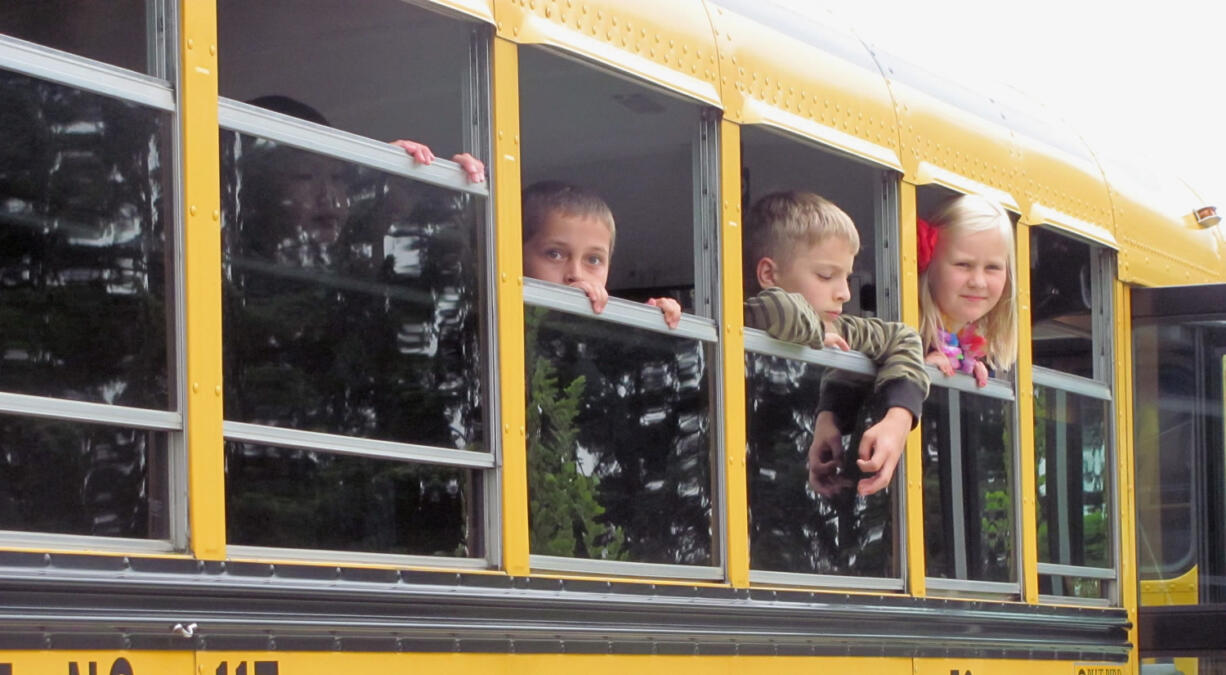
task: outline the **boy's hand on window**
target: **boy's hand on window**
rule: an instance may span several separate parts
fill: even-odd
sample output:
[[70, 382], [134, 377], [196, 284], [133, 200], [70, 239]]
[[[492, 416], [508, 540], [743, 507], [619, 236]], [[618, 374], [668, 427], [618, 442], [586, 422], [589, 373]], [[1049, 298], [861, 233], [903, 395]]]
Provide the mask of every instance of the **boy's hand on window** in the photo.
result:
[[857, 465], [864, 474], [874, 474], [862, 479], [857, 486], [860, 495], [871, 495], [888, 486], [905, 447], [906, 437], [911, 428], [912, 414], [904, 408], [892, 407], [887, 412], [883, 419], [864, 432], [858, 451], [859, 457]]
[[952, 364], [947, 356], [939, 351], [929, 351], [925, 358], [925, 362], [938, 368], [945, 376], [952, 376], [955, 372]]
[[831, 498], [843, 490], [851, 487], [847, 478], [839, 473], [840, 460], [843, 454], [843, 441], [834, 414], [829, 411], [823, 411], [818, 415], [814, 428], [814, 437], [808, 452], [807, 466], [809, 474], [809, 483], [814, 492], [826, 498]]
[[424, 165], [428, 165], [432, 163], [435, 157], [429, 147], [423, 144], [414, 141], [403, 139], [392, 141], [391, 144], [401, 148], [418, 163]]
[[453, 156], [452, 161], [457, 162], [467, 175], [469, 182], [474, 183], [485, 182], [485, 168], [483, 162], [468, 153], [461, 153]]
[[679, 302], [672, 298], [665, 297], [663, 298], [653, 298], [648, 300], [646, 304], [659, 308], [662, 311], [665, 322], [670, 329], [674, 329], [678, 327], [682, 312]]
[[977, 360], [974, 364], [973, 370], [973, 374], [978, 387], [982, 388], [988, 383], [988, 370], [986, 365], [981, 361]]
[[824, 346], [828, 348], [837, 348], [843, 351], [849, 351], [850, 347], [844, 338], [835, 332], [826, 332], [823, 341]]
[[607, 304], [609, 296], [607, 291], [603, 285], [599, 285], [585, 280], [578, 280], [568, 283], [567, 285], [582, 290], [590, 300], [593, 311], [598, 314], [601, 313]]

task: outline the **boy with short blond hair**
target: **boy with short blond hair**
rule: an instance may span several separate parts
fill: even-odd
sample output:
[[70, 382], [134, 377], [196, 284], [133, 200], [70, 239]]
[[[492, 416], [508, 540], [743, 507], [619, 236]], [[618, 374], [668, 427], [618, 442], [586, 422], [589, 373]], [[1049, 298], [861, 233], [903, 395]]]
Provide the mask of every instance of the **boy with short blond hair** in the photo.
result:
[[[878, 369], [874, 382], [874, 393], [887, 409], [882, 419], [863, 433], [857, 465], [864, 474], [874, 474], [859, 481], [858, 491], [866, 496], [888, 486], [905, 446], [906, 433], [917, 424], [929, 386], [920, 337], [914, 329], [902, 323], [842, 315], [842, 304], [851, 298], [848, 284], [860, 238], [851, 219], [834, 204], [815, 194], [790, 190], [761, 197], [750, 209], [744, 236], [747, 296], [745, 303], [745, 325], [765, 330], [772, 337], [817, 348], [834, 347], [859, 350], [875, 362]], [[846, 397], [842, 387], [823, 386], [809, 459], [810, 482], [817, 492], [828, 496], [837, 489], [829, 482], [843, 450], [840, 427], [854, 417], [859, 397]]]
[[[611, 210], [601, 197], [590, 189], [558, 181], [541, 181], [524, 189], [522, 207], [523, 233], [523, 270], [525, 276], [581, 289], [587, 296], [595, 313], [601, 313], [609, 300], [606, 286], [617, 228]], [[646, 303], [660, 309], [668, 328], [677, 328], [681, 317], [681, 305], [674, 298], [652, 298]]]

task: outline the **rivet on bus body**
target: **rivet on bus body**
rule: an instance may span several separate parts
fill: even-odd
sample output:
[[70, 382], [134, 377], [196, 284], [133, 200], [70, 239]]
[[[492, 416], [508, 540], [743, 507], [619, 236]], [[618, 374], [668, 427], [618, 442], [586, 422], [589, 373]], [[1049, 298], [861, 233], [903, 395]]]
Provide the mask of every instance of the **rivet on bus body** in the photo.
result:
[[506, 282], [507, 281], [509, 277], [507, 273], [503, 272], [501, 276], [502, 281]]
[[217, 49], [216, 45], [215, 44], [211, 44], [209, 48], [209, 51], [210, 55], [216, 55]]
[[199, 389], [200, 386], [198, 382], [194, 382], [192, 385], [192, 389], [193, 393], [198, 393]]
[[216, 209], [212, 212], [212, 219], [215, 221], [219, 221], [220, 217], [220, 211]]
[[187, 41], [187, 49], [191, 50], [192, 49], [194, 48], [194, 40], [190, 38]]
[[194, 217], [197, 213], [197, 208], [194, 204], [189, 207], [189, 215]]
[[222, 393], [222, 389], [221, 385], [216, 385], [214, 390], [215, 394], [215, 395], [220, 397]]

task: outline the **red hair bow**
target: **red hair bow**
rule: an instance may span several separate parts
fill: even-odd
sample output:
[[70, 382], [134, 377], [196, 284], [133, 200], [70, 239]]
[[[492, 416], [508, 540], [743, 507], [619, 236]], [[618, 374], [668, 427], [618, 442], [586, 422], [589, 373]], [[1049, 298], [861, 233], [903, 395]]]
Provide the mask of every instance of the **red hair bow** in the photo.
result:
[[917, 252], [918, 270], [921, 274], [925, 272], [930, 263], [936, 248], [939, 233], [938, 229], [922, 219], [917, 219]]

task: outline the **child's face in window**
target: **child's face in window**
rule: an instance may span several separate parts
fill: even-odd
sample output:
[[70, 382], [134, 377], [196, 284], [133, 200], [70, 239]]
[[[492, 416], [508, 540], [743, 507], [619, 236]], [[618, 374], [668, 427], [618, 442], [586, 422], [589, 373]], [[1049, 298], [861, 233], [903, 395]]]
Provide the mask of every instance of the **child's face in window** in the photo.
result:
[[834, 321], [842, 312], [842, 305], [850, 299], [848, 280], [853, 268], [855, 252], [849, 242], [839, 237], [828, 237], [813, 246], [799, 246], [797, 250], [783, 265], [775, 265], [760, 282], [763, 287], [776, 286], [788, 292], [801, 294], [809, 304], [828, 322]]
[[983, 317], [1000, 301], [1007, 281], [1007, 257], [1009, 244], [997, 229], [968, 233], [943, 232], [928, 272], [929, 288], [937, 307], [953, 325], [944, 327], [952, 331]]
[[565, 285], [585, 283], [604, 288], [607, 281], [611, 244], [611, 232], [605, 223], [597, 217], [555, 212], [548, 215], [535, 235], [524, 243], [524, 274], [528, 277]]
[[286, 223], [308, 240], [317, 244], [333, 244], [337, 239], [348, 215], [349, 204], [347, 170], [345, 163], [330, 158], [303, 152], [292, 154], [292, 162], [281, 168], [279, 206]]

